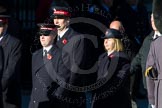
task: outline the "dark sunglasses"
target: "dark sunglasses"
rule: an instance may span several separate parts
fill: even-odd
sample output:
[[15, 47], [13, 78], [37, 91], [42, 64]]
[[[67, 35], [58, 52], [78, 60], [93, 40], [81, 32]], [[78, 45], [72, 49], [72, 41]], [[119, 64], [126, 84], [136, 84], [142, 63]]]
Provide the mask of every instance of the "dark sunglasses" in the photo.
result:
[[42, 30], [38, 32], [39, 37], [40, 36], [44, 35], [45, 36], [49, 36], [51, 32], [52, 31], [46, 30]]

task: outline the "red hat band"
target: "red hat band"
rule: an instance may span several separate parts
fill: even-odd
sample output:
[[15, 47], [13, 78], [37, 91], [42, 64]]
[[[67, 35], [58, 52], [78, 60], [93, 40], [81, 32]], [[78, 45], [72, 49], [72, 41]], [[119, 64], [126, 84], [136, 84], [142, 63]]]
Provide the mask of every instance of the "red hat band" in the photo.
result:
[[55, 10], [54, 13], [54, 15], [63, 15], [69, 17], [72, 15], [68, 12], [63, 10], [57, 10], [59, 11]]
[[55, 30], [57, 28], [50, 28], [42, 27], [39, 29], [44, 30]]
[[0, 18], [0, 22], [3, 23], [8, 23], [8, 19], [6, 18]]

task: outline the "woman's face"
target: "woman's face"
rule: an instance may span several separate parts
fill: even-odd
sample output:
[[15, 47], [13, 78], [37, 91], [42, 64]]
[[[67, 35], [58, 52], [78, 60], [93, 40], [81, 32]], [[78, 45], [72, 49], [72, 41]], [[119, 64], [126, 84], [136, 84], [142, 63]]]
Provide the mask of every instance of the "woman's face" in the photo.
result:
[[115, 46], [115, 40], [112, 38], [107, 38], [109, 39], [104, 39], [104, 46], [106, 51], [113, 51]]

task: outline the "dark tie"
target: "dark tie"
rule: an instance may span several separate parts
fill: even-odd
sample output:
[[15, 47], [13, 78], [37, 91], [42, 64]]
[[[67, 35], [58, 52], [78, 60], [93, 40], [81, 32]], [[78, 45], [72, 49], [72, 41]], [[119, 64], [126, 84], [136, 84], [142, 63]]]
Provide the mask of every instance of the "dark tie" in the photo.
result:
[[59, 41], [61, 39], [59, 35], [57, 37], [57, 41]]
[[44, 50], [44, 57], [47, 57], [47, 50]]

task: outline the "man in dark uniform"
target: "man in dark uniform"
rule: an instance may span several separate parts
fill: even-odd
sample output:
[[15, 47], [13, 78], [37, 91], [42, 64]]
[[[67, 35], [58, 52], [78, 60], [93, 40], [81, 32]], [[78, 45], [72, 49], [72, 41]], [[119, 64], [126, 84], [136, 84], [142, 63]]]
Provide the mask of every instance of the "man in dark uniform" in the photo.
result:
[[[55, 25], [57, 26], [58, 34], [56, 42], [56, 45], [60, 48], [62, 53], [61, 54], [63, 61], [67, 69], [68, 68], [70, 70], [71, 74], [70, 78], [68, 83], [75, 86], [82, 87], [92, 84], [95, 80], [95, 71], [97, 70], [90, 70], [94, 63], [95, 63], [95, 59], [93, 58], [95, 54], [96, 53], [91, 54], [94, 50], [88, 46], [92, 45], [90, 41], [83, 35], [76, 32], [69, 26], [71, 13], [69, 11], [67, 7], [63, 7], [55, 6], [53, 10], [53, 20]], [[80, 92], [76, 90], [72, 91], [74, 92], [69, 91], [67, 94], [69, 94], [70, 98], [73, 100], [78, 100], [79, 101], [80, 98], [85, 98], [85, 91]], [[69, 108], [85, 107], [85, 102], [83, 105], [82, 102], [75, 102], [74, 103], [75, 105], [70, 104]]]
[[[84, 44], [84, 39], [83, 35], [81, 35], [73, 30], [73, 29], [69, 27], [70, 19], [70, 13], [66, 8], [62, 7], [58, 7], [54, 8], [54, 20], [53, 20], [55, 25], [59, 27], [57, 27], [58, 33], [56, 45], [62, 50], [63, 50], [63, 54], [66, 55], [66, 54], [68, 55], [70, 59], [72, 59], [73, 63], [77, 62], [76, 66], [77, 65], [81, 66], [80, 65], [82, 61], [83, 56]], [[71, 71], [75, 71], [79, 69], [73, 65], [72, 62], [68, 61], [69, 63], [67, 64], [70, 64], [69, 68]], [[67, 53], [69, 53], [75, 55], [74, 58], [70, 58], [72, 56]], [[76, 59], [77, 57], [77, 61], [75, 61]]]
[[31, 99], [29, 104], [29, 108], [49, 108], [51, 104], [50, 105], [50, 101], [47, 95], [47, 93], [53, 81], [56, 81], [56, 72], [60, 72], [59, 69], [59, 67], [63, 66], [60, 63], [60, 56], [61, 58], [58, 48], [53, 44], [56, 36], [56, 32], [55, 25], [51, 24], [38, 24], [38, 25], [40, 28], [39, 34], [40, 36], [40, 40], [42, 47], [42, 48], [34, 53], [33, 52], [32, 61], [32, 74], [33, 86], [31, 95]]
[[17, 39], [13, 37], [5, 31], [7, 31], [8, 24], [8, 20], [9, 16], [5, 15], [0, 15], [0, 46], [2, 47], [4, 55], [4, 65], [2, 78], [1, 82], [2, 86], [3, 102], [4, 108], [20, 108], [21, 106], [21, 105], [20, 84], [19, 77], [21, 56], [21, 46], [22, 46], [21, 42]]

